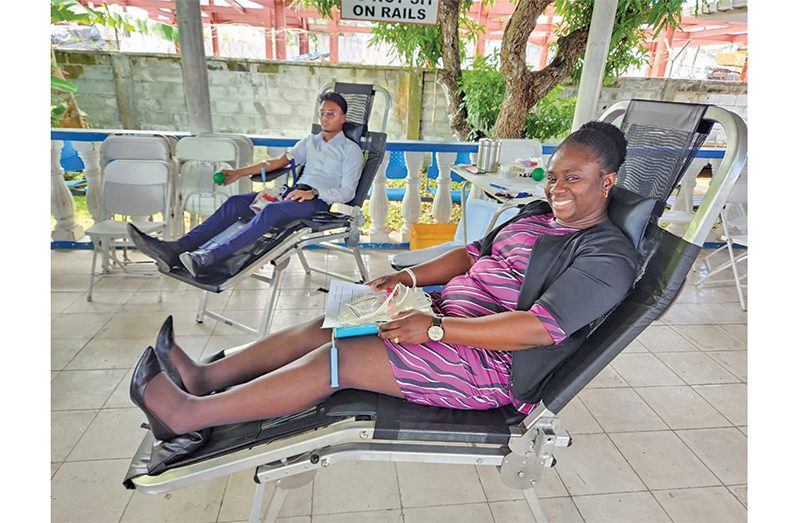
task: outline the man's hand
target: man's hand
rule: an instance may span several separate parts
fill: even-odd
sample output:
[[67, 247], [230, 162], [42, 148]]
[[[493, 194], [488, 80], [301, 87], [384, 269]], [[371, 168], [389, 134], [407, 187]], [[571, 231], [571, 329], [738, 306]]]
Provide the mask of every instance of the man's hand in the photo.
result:
[[233, 183], [243, 176], [238, 169], [224, 169], [220, 171], [226, 177], [222, 185], [229, 185]]
[[317, 197], [312, 191], [308, 190], [293, 190], [284, 198], [287, 200], [293, 200], [301, 202], [312, 200]]

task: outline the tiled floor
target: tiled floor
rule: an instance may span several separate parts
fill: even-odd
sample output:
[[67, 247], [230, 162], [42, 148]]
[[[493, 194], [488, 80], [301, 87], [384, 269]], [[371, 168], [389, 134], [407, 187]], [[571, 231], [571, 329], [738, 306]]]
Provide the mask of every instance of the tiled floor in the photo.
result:
[[[574, 436], [573, 446], [556, 452], [558, 462], [536, 489], [551, 522], [731, 522], [747, 520], [747, 429], [746, 406], [747, 316], [739, 307], [733, 286], [698, 290], [690, 283], [667, 315], [650, 327], [561, 412], [562, 425]], [[165, 495], [143, 495], [123, 489], [121, 482], [129, 462], [143, 436], [143, 416], [127, 396], [131, 367], [146, 346], [154, 342], [158, 327], [168, 314], [173, 314], [180, 343], [195, 358], [250, 341], [251, 337], [213, 320], [200, 325], [193, 320], [200, 293], [170, 280], [166, 282], [163, 303], [157, 303], [157, 281], [139, 278], [105, 278], [97, 284], [93, 303], [85, 302], [91, 253], [84, 251], [52, 252], [51, 508], [53, 521], [104, 522], [235, 522], [247, 520], [254, 489], [251, 470]], [[280, 522], [492, 522], [531, 521], [531, 514], [521, 494], [502, 485], [495, 468], [447, 465], [352, 463], [321, 470], [312, 483], [289, 494]], [[319, 315], [324, 297], [316, 289], [327, 284], [326, 277], [306, 277], [294, 259], [280, 297], [276, 321], [294, 321]], [[265, 297], [260, 283], [254, 282], [211, 300], [236, 318], [255, 320]], [[314, 250], [310, 256], [315, 263], [341, 272], [354, 270], [349, 258]], [[373, 275], [389, 271], [388, 251], [369, 251], [367, 260]]]

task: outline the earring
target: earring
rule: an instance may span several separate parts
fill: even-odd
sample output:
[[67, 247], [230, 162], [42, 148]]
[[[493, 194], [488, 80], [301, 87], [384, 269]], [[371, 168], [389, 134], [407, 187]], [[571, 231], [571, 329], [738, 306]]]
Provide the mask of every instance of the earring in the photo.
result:
[[608, 194], [609, 192], [610, 191], [606, 190], [603, 192], [603, 196], [605, 199], [608, 198]]

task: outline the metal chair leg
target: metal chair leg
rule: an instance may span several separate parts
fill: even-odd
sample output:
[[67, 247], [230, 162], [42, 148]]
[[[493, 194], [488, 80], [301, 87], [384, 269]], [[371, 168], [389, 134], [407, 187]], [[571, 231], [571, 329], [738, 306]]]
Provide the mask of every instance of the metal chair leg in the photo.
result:
[[368, 271], [363, 259], [362, 254], [358, 246], [352, 246], [351, 248], [357, 265], [361, 275], [363, 282], [369, 281]]
[[731, 269], [732, 270], [740, 304], [743, 311], [747, 311], [747, 307], [742, 289], [741, 278], [738, 270], [737, 263], [738, 260], [733, 251], [732, 243], [729, 239], [727, 242], [727, 247], [729, 252]]
[[87, 302], [92, 302], [93, 298], [93, 289], [95, 281], [96, 273], [97, 250], [98, 246], [93, 245], [93, 250], [92, 263], [90, 277], [90, 282], [87, 297]]
[[204, 318], [207, 308], [207, 304], [209, 296], [209, 291], [203, 291], [201, 299], [199, 305], [195, 320], [198, 323], [203, 323]]
[[260, 516], [262, 508], [263, 500], [265, 496], [265, 483], [257, 483], [249, 520], [252, 523], [257, 523], [261, 521]]
[[536, 523], [547, 523], [547, 519], [541, 503], [537, 496], [534, 488], [522, 490]]
[[271, 280], [270, 290], [271, 294], [268, 302], [266, 305], [262, 315], [260, 327], [258, 333], [259, 339], [265, 338], [272, 320], [272, 314], [274, 310], [282, 281], [283, 273], [291, 258], [287, 258], [275, 264]]
[[301, 264], [306, 274], [309, 275], [311, 274], [311, 268], [301, 248], [297, 248], [296, 251]]
[[163, 293], [164, 289], [165, 279], [163, 274], [159, 273], [158, 275], [159, 279], [159, 292], [158, 303], [162, 303], [163, 301]]

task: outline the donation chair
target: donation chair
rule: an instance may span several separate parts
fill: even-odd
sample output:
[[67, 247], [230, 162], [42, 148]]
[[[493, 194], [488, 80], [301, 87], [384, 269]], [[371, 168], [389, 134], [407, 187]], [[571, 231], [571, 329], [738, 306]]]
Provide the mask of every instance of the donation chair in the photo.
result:
[[[311, 482], [315, 470], [351, 460], [464, 464], [498, 467], [503, 484], [522, 491], [537, 522], [545, 521], [545, 516], [534, 489], [545, 467], [555, 466], [554, 448], [570, 445], [571, 438], [556, 416], [568, 402], [653, 321], [660, 317], [676, 298], [744, 162], [746, 154], [746, 126], [738, 116], [715, 106], [632, 100], [611, 106], [601, 118], [611, 123], [623, 116], [620, 126], [629, 141], [627, 161], [610, 196], [609, 216], [637, 248], [643, 260], [635, 286], [615, 310], [593, 324], [583, 346], [553, 369], [539, 387], [539, 400], [530, 415], [521, 415], [510, 406], [486, 411], [467, 411], [417, 405], [396, 398], [354, 390], [340, 391], [317, 406], [290, 416], [211, 429], [207, 434], [191, 433], [170, 442], [157, 442], [148, 431], [130, 466], [123, 485], [144, 493], [161, 493], [253, 468], [256, 487], [250, 522], [260, 520], [265, 483], [276, 483], [264, 520], [275, 521], [287, 491]], [[667, 198], [713, 123], [723, 125], [728, 141], [727, 152], [707, 194], [682, 239], [656, 225]], [[213, 358], [225, 357], [224, 351]]]
[[[361, 209], [384, 155], [386, 139], [386, 133], [369, 131], [368, 124], [376, 92], [382, 93], [384, 100], [384, 111], [380, 124], [383, 129], [387, 126], [388, 112], [391, 106], [391, 97], [385, 89], [373, 85], [337, 83], [324, 86], [320, 94], [332, 90], [342, 95], [348, 102], [347, 121], [342, 132], [361, 147], [364, 157], [362, 173], [353, 199], [345, 205], [335, 205], [332, 211], [317, 213], [310, 219], [298, 220], [272, 230], [253, 245], [240, 250], [219, 266], [219, 270], [215, 273], [194, 277], [185, 269], [173, 268], [167, 275], [204, 291], [195, 320], [201, 324], [206, 316], [223, 322], [240, 330], [263, 337], [268, 330], [283, 274], [292, 256], [296, 253], [307, 275], [313, 271], [352, 281], [352, 276], [338, 274], [310, 266], [302, 250], [305, 246], [318, 245], [353, 255], [363, 281], [368, 280], [368, 273], [359, 248], [360, 228], [365, 221]], [[269, 284], [269, 296], [258, 326], [249, 326], [207, 308], [210, 293], [220, 293], [231, 289], [250, 277]], [[292, 167], [268, 173], [267, 182], [285, 175]], [[321, 132], [320, 124], [313, 123], [312, 133]], [[270, 276], [263, 268], [271, 265]], [[332, 241], [344, 241], [343, 247]], [[257, 174], [252, 180], [261, 180]]]

